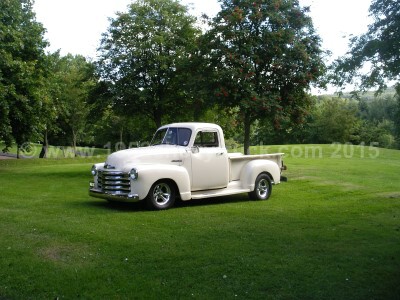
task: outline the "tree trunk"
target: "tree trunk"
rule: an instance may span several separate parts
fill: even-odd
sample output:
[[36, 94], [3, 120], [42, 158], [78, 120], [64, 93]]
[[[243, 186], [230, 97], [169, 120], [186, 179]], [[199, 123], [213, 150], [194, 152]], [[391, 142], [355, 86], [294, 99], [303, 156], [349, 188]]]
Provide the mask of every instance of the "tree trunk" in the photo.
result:
[[77, 134], [75, 130], [73, 128], [72, 132], [73, 136], [73, 152], [75, 157], [79, 156], [77, 154], [76, 147], [77, 149]]
[[250, 135], [251, 123], [251, 119], [249, 113], [245, 113], [244, 128], [244, 153], [245, 155], [249, 155], [250, 153]]
[[47, 158], [47, 151], [49, 146], [48, 143], [48, 131], [46, 128], [44, 135], [44, 139], [42, 148], [40, 153], [39, 158]]
[[398, 143], [398, 148], [400, 148], [400, 83], [399, 83], [395, 86], [397, 97], [397, 107], [395, 115], [395, 131], [396, 139]]
[[195, 122], [199, 122], [200, 121], [200, 117], [202, 113], [202, 105], [201, 100], [195, 100], [193, 104], [193, 109], [194, 107], [193, 114], [193, 118]]
[[123, 146], [123, 136], [124, 128], [122, 125], [119, 132], [120, 134], [119, 141], [121, 146], [122, 144]]
[[162, 114], [161, 109], [155, 108], [153, 114], [154, 118], [154, 122], [155, 122], [157, 128], [161, 127], [162, 125]]

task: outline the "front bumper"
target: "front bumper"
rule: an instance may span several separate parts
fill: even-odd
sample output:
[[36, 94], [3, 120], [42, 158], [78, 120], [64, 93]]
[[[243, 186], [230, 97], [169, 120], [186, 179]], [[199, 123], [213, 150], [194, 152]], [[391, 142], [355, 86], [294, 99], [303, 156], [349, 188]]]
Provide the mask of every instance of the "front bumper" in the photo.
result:
[[136, 194], [130, 194], [132, 193], [126, 194], [116, 194], [108, 192], [105, 192], [101, 190], [91, 187], [89, 190], [89, 195], [93, 197], [104, 199], [112, 201], [123, 202], [138, 202], [140, 197]]

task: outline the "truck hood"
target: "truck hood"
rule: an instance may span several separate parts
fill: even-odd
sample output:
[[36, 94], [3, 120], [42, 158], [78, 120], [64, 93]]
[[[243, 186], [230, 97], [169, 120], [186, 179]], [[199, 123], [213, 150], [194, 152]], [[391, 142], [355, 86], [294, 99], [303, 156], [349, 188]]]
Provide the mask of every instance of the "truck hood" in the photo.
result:
[[124, 150], [118, 151], [109, 155], [104, 166], [105, 169], [111, 169], [122, 170], [127, 167], [130, 167], [142, 164], [157, 164], [155, 163], [164, 164], [174, 164], [178, 163], [182, 161], [182, 155], [186, 152], [185, 148], [181, 146], [171, 145], [158, 145], [156, 146], [152, 146], [140, 148], [135, 148]]

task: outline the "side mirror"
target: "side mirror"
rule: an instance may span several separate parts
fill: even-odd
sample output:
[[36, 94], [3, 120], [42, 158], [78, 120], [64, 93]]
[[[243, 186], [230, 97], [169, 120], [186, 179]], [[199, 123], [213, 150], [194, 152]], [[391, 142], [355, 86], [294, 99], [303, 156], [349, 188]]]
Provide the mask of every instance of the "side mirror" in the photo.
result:
[[194, 146], [192, 147], [191, 148], [191, 152], [194, 154], [199, 153], [200, 150], [198, 146]]

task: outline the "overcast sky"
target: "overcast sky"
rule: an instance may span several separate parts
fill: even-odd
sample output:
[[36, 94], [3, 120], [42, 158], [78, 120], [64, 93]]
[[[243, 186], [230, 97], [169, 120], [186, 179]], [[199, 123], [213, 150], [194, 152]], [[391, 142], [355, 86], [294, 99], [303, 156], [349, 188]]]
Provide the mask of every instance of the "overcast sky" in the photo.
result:
[[[37, 19], [47, 30], [45, 37], [50, 43], [49, 51], [53, 52], [61, 48], [61, 55], [72, 54], [79, 54], [95, 59], [102, 32], [106, 32], [109, 25], [109, 18], [114, 18], [117, 11], [127, 11], [127, 5], [135, 0], [35, 0], [34, 8]], [[367, 31], [367, 26], [371, 21], [368, 16], [368, 9], [372, 0], [299, 0], [301, 6], [310, 6], [314, 26], [323, 41], [323, 49], [332, 51], [332, 59], [346, 53], [349, 35], [358, 35]], [[218, 0], [181, 0], [183, 4], [192, 7], [190, 11], [194, 16], [199, 16], [203, 13], [213, 16], [220, 10]]]

